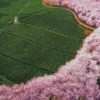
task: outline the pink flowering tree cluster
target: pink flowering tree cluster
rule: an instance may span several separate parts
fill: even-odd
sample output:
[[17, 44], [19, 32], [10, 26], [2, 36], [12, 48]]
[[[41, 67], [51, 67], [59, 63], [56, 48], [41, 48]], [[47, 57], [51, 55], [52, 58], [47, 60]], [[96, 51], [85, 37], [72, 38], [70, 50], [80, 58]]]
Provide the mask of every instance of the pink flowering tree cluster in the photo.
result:
[[88, 25], [98, 27], [100, 26], [100, 0], [43, 0], [44, 3], [49, 3], [51, 5], [57, 5], [67, 7], [73, 10], [77, 13], [79, 18], [87, 23]]
[[45, 4], [50, 5], [59, 6], [60, 4], [59, 5], [59, 0], [42, 0]]

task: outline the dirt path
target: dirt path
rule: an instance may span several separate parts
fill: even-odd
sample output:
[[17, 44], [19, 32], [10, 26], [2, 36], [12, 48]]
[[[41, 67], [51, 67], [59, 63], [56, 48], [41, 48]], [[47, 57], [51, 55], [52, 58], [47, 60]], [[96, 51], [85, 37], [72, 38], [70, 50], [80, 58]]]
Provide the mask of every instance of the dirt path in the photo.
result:
[[78, 23], [82, 26], [90, 30], [94, 31], [95, 29], [95, 28], [88, 25], [82, 22], [81, 21], [75, 12], [68, 8], [64, 8], [69, 11], [73, 14], [75, 19], [77, 22]]
[[[74, 11], [68, 8], [63, 8], [66, 10], [70, 11], [73, 15], [78, 24], [79, 24], [83, 27], [87, 29], [87, 30], [84, 31], [84, 34], [88, 35], [87, 36], [91, 34], [96, 28], [93, 27], [86, 24], [82, 22]], [[45, 7], [52, 8], [57, 8], [52, 6], [47, 5], [43, 2], [42, 3]]]

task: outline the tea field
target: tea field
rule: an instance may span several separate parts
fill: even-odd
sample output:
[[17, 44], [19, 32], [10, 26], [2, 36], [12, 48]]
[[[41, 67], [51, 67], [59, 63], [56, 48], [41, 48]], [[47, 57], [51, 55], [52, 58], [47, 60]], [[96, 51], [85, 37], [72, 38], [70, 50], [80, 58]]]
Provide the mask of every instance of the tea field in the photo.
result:
[[[62, 8], [47, 8], [42, 5], [41, 0], [1, 0], [0, 3], [0, 84], [12, 85], [12, 84], [25, 82], [29, 80], [34, 77], [42, 76], [46, 74], [52, 74], [56, 72], [60, 66], [64, 64], [68, 61], [74, 58], [77, 51], [80, 47], [81, 45], [83, 40], [86, 36], [84, 33], [84, 29], [79, 27], [79, 26], [73, 17], [71, 13], [67, 11]], [[19, 20], [19, 22], [15, 24], [13, 21], [14, 21], [15, 16], [18, 16]]]

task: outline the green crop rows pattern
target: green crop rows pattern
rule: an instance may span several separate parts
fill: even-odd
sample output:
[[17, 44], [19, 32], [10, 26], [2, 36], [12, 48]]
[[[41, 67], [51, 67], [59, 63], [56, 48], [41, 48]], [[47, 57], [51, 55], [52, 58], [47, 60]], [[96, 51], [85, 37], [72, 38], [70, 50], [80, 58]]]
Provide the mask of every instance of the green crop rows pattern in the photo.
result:
[[[79, 27], [76, 22], [71, 13], [67, 11], [62, 8], [48, 8], [44, 7], [41, 3], [41, 0], [29, 0], [31, 1], [23, 0], [1, 0], [0, 3], [0, 14], [0, 84], [12, 85], [13, 84], [18, 83], [25, 82], [29, 80], [33, 77], [44, 76], [42, 75], [48, 74], [52, 74], [56, 72], [60, 66], [64, 64], [68, 61], [74, 58], [77, 51], [80, 47], [84, 38], [86, 37], [84, 34], [84, 30], [80, 28]], [[15, 16], [18, 16], [20, 21], [18, 22], [20, 23], [14, 24], [13, 21]]]

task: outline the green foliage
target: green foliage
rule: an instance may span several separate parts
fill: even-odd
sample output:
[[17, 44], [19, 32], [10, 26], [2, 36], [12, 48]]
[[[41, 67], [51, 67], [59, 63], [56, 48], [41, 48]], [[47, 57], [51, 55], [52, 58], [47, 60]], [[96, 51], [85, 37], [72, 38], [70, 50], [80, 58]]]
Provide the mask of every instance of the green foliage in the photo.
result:
[[10, 86], [14, 84], [4, 76], [1, 76], [0, 74], [0, 84], [5, 84]]

